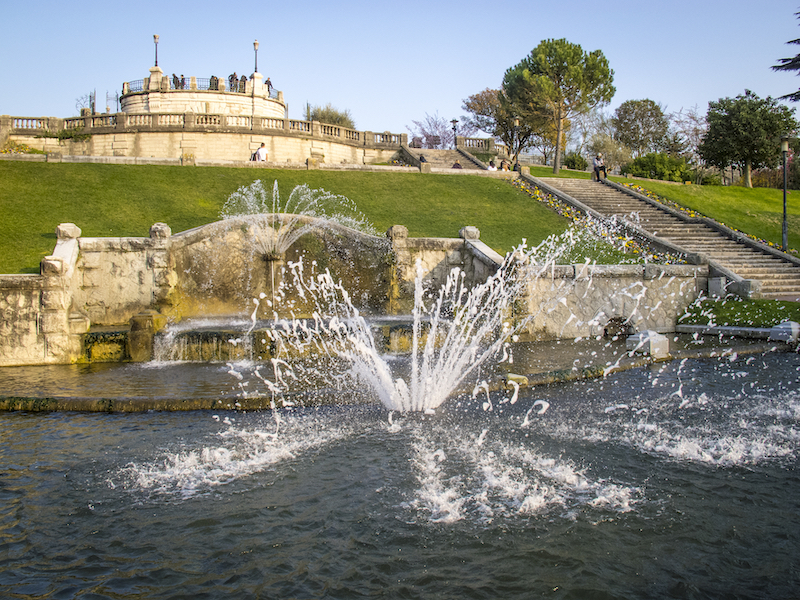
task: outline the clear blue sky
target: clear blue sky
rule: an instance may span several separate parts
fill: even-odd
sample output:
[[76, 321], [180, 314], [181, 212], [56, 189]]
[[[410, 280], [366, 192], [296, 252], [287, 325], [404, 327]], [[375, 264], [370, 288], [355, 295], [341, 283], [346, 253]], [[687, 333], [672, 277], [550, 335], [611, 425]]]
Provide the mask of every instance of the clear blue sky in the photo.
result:
[[120, 91], [122, 82], [145, 78], [154, 58], [153, 34], [159, 34], [158, 62], [166, 74], [227, 77], [232, 71], [250, 76], [254, 65], [253, 40], [259, 39], [258, 67], [285, 96], [291, 118], [303, 118], [305, 102], [349, 109], [359, 129], [403, 133], [411, 122], [436, 113], [448, 120], [461, 116], [463, 99], [488, 87], [498, 87], [507, 68], [522, 60], [542, 39], [563, 37], [589, 51], [601, 49], [615, 73], [616, 95], [610, 105], [612, 109], [626, 100], [648, 98], [663, 104], [669, 112], [697, 105], [704, 114], [709, 101], [751, 90], [760, 96], [779, 96], [799, 89], [800, 78], [791, 73], [775, 73], [769, 68], [781, 58], [798, 54], [800, 47], [785, 42], [800, 37], [800, 22], [794, 15], [800, 2], [785, 0], [673, 0], [658, 3], [639, 0], [521, 2], [337, 0], [295, 2], [264, 0], [126, 2], [86, 0], [78, 4], [52, 0], [7, 2], [3, 8], [4, 30], [0, 38], [0, 115], [73, 117], [77, 98], [96, 89], [99, 106], [105, 106], [105, 96]]

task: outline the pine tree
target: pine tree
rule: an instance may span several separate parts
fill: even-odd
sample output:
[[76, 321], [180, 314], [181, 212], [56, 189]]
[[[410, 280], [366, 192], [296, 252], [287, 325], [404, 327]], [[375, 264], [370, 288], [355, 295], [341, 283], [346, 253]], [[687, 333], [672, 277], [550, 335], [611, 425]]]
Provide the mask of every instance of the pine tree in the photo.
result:
[[[781, 64], [772, 66], [772, 69], [776, 71], [798, 71], [798, 75], [800, 75], [800, 53], [792, 58], [787, 58], [779, 59]], [[780, 97], [780, 99], [787, 99], [795, 102], [800, 101], [800, 88], [798, 91]], [[800, 38], [787, 42], [787, 44], [791, 44], [800, 45]], [[794, 14], [800, 19], [800, 12]]]

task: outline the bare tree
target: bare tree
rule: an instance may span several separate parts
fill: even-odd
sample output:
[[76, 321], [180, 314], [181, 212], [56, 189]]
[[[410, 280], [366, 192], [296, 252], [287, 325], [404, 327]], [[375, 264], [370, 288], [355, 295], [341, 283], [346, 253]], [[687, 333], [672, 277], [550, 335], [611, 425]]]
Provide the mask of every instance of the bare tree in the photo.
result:
[[[454, 137], [452, 124], [444, 118], [439, 116], [437, 111], [433, 116], [426, 113], [424, 121], [412, 121], [413, 127], [405, 126], [414, 138], [420, 138], [423, 148], [434, 149], [445, 149], [454, 145]], [[457, 127], [457, 136], [472, 137], [477, 130], [473, 125], [468, 122], [462, 117], [461, 123]]]
[[96, 92], [91, 92], [76, 98], [76, 103], [75, 105], [76, 111], [80, 116], [82, 109], [90, 109], [91, 114], [95, 112], [95, 102]]
[[608, 119], [600, 108], [596, 108], [585, 113], [578, 115], [571, 120], [571, 125], [567, 133], [567, 141], [565, 147], [578, 154], [585, 156], [590, 152], [590, 144], [593, 136], [600, 131], [601, 126], [604, 126]]
[[669, 115], [671, 126], [670, 128], [671, 132], [679, 134], [683, 139], [687, 146], [686, 151], [687, 157], [692, 165], [699, 166], [702, 162], [698, 149], [703, 138], [708, 128], [706, 119], [706, 115], [700, 113], [697, 104], [689, 109], [682, 109]]

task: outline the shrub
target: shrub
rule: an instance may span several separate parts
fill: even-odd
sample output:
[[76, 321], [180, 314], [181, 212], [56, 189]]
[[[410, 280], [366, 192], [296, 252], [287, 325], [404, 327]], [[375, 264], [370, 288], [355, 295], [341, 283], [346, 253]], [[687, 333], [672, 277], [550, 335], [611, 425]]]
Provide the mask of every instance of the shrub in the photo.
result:
[[588, 162], [586, 158], [576, 152], [572, 152], [567, 154], [564, 160], [564, 166], [570, 169], [585, 171], [588, 167]]
[[639, 177], [669, 181], [681, 182], [691, 180], [692, 176], [691, 169], [683, 158], [672, 157], [662, 153], [650, 153], [633, 160], [622, 168], [622, 173]]
[[307, 120], [353, 129], [355, 129], [355, 123], [348, 109], [342, 110], [337, 109], [329, 103], [324, 106], [319, 106], [307, 107]]

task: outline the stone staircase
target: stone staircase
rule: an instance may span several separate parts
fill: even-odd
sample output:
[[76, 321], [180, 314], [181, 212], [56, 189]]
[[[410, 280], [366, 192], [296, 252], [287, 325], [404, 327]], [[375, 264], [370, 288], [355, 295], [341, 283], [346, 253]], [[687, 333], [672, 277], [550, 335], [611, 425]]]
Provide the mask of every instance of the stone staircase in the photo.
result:
[[616, 189], [610, 185], [584, 180], [560, 178], [545, 178], [543, 183], [559, 190], [604, 216], [614, 215], [623, 218], [659, 238], [667, 241], [688, 253], [696, 253], [743, 278], [760, 282], [760, 296], [767, 298], [800, 301], [800, 265], [730, 238], [719, 231], [701, 222], [686, 221], [668, 211]]
[[437, 150], [410, 148], [410, 150], [415, 157], [419, 158], [420, 154], [424, 156], [433, 169], [443, 168], [450, 169], [457, 159], [464, 169], [480, 170], [481, 168], [459, 152], [453, 149]]

